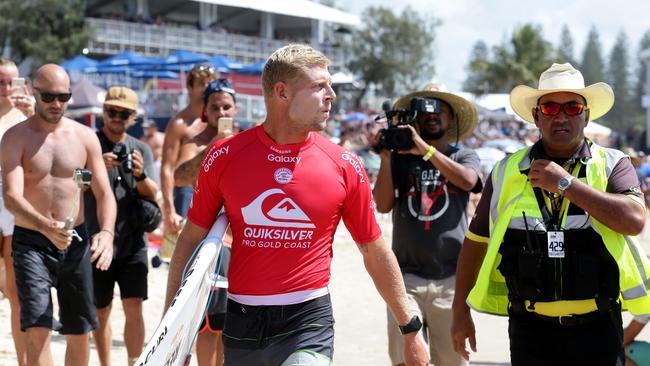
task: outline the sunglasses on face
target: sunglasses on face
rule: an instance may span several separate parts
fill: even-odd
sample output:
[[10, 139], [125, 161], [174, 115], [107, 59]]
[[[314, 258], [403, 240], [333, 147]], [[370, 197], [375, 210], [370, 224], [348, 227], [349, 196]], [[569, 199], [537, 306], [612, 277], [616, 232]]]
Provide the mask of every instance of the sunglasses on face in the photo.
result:
[[562, 104], [554, 102], [546, 102], [541, 104], [537, 107], [540, 112], [544, 115], [549, 116], [555, 116], [559, 114], [561, 110], [563, 111], [566, 116], [576, 116], [580, 114], [584, 111], [585, 105], [574, 101], [573, 101]]
[[128, 110], [120, 110], [120, 111], [113, 109], [109, 108], [104, 110], [106, 114], [107, 114], [109, 118], [114, 118], [118, 117], [123, 120], [125, 120], [129, 118], [132, 114], [132, 112]]
[[44, 92], [37, 89], [35, 89], [38, 93], [40, 96], [41, 101], [45, 103], [52, 103], [55, 99], [62, 103], [66, 103], [67, 102], [71, 99], [72, 95], [71, 93], [56, 93]]

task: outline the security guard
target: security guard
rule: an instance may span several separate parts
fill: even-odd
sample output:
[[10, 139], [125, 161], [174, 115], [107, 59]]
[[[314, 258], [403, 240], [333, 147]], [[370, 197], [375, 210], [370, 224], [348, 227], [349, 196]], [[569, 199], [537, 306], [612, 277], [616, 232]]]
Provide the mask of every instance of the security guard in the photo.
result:
[[645, 207], [635, 172], [629, 158], [617, 150], [602, 147], [585, 138], [584, 129], [589, 121], [603, 116], [613, 105], [614, 93], [608, 84], [598, 83], [585, 87], [582, 74], [568, 64], [554, 64], [541, 75], [538, 89], [516, 86], [509, 95], [513, 109], [521, 118], [536, 125], [541, 133], [540, 141], [509, 156], [496, 165], [488, 181], [464, 242], [458, 265], [452, 336], [455, 350], [468, 360], [466, 341], [476, 351], [475, 331], [470, 309], [509, 317], [509, 333], [512, 365], [624, 365], [621, 308], [636, 314], [650, 314], [650, 297], [646, 288], [650, 267], [641, 248], [632, 237], [641, 231], [645, 222]]

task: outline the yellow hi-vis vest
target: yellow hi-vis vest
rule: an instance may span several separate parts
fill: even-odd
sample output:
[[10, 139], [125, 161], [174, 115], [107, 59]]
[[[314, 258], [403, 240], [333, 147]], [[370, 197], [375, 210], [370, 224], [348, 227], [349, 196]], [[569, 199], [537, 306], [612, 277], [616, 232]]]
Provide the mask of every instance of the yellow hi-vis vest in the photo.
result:
[[[542, 216], [533, 189], [526, 175], [521, 174], [521, 170], [530, 167], [529, 148], [525, 148], [500, 161], [495, 167], [492, 173], [493, 192], [490, 204], [489, 237], [487, 253], [484, 259], [476, 282], [467, 299], [468, 304], [475, 310], [499, 315], [507, 315], [509, 303], [507, 286], [504, 278], [497, 268], [501, 260], [499, 249], [506, 231], [509, 227], [519, 228], [524, 219], [521, 211], [526, 210], [526, 222], [531, 230]], [[634, 238], [616, 232], [589, 216], [589, 223], [602, 238], [607, 249], [618, 265], [619, 275], [620, 300], [623, 308], [636, 315], [650, 314], [650, 295], [648, 291], [650, 287], [650, 264], [643, 250]], [[601, 147], [592, 142], [590, 149], [592, 157], [586, 161], [586, 184], [601, 191], [606, 191], [608, 178], [618, 161], [625, 156], [621, 151]]]

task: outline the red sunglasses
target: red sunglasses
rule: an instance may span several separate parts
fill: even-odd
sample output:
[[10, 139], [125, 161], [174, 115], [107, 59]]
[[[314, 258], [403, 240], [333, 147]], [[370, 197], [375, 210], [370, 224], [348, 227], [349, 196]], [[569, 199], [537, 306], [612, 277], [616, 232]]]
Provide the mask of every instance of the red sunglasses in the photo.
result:
[[586, 105], [573, 101], [562, 104], [554, 102], [547, 102], [540, 104], [537, 108], [541, 113], [547, 116], [557, 116], [560, 112], [561, 109], [566, 116], [576, 116], [582, 113]]

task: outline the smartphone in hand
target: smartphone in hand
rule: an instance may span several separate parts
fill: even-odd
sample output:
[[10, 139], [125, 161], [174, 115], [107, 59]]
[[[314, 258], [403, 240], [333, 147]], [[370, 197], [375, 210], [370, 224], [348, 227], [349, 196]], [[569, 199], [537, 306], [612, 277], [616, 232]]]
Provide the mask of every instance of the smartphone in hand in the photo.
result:
[[222, 132], [226, 130], [232, 131], [233, 127], [233, 118], [229, 117], [220, 117], [218, 121], [218, 132]]
[[25, 79], [21, 77], [11, 78], [11, 95], [24, 95], [26, 94], [25, 89]]

